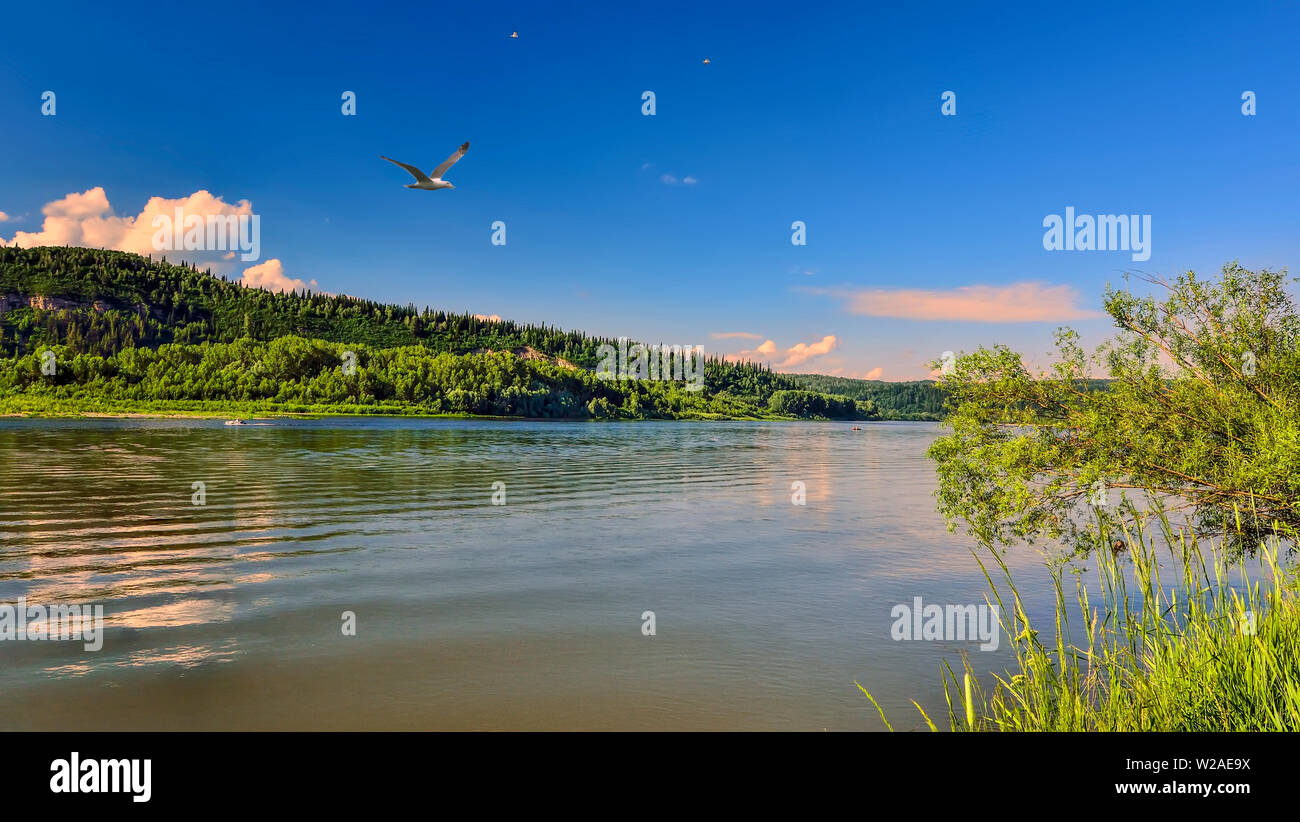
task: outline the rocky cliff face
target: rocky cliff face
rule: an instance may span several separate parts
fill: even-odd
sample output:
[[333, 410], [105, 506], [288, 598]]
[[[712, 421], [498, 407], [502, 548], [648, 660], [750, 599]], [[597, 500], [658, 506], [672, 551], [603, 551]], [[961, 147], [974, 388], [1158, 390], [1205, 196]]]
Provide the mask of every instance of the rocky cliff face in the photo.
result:
[[[90, 308], [97, 313], [103, 313], [112, 307], [106, 302], [99, 300], [88, 302], [36, 295], [32, 296], [27, 296], [11, 294], [0, 295], [0, 315], [12, 310], [28, 307], [40, 310], [65, 310]], [[144, 306], [137, 306], [137, 311], [142, 310]]]

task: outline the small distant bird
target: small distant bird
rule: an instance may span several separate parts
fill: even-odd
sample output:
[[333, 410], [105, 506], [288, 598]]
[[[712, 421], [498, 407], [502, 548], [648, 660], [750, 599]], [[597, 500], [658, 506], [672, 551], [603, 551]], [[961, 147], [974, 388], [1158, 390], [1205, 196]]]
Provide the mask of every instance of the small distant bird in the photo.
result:
[[518, 35], [517, 31], [511, 33], [510, 38], [514, 39], [518, 39]]
[[710, 59], [709, 58], [705, 58], [703, 61], [703, 64], [708, 64], [710, 63]]
[[405, 169], [416, 179], [418, 183], [405, 185], [405, 188], [425, 190], [454, 189], [454, 185], [441, 179], [442, 175], [464, 156], [469, 146], [469, 142], [465, 142], [450, 156], [427, 176], [418, 168], [392, 159], [380, 154], [381, 158], [393, 163]]

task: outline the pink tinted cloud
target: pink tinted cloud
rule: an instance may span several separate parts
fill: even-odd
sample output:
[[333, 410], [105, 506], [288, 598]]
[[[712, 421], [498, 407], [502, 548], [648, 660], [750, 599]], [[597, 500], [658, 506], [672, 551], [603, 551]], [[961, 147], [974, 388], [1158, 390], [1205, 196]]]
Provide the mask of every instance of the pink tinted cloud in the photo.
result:
[[1103, 317], [1103, 313], [1081, 307], [1079, 292], [1071, 286], [1029, 281], [1000, 286], [974, 285], [943, 290], [903, 289], [808, 289], [809, 293], [831, 296], [843, 300], [849, 313], [868, 316], [920, 320], [938, 320], [995, 323], [1070, 321]]
[[802, 365], [811, 360], [824, 355], [838, 347], [838, 339], [833, 335], [826, 335], [819, 341], [812, 343], [798, 343], [781, 351], [773, 340], [768, 339], [754, 349], [749, 349], [726, 355], [725, 359], [729, 361], [756, 360], [767, 361], [776, 367], [787, 368]]
[[835, 335], [826, 335], [819, 341], [811, 344], [799, 343], [785, 351], [785, 359], [775, 364], [779, 367], [788, 367], [800, 365], [815, 357], [827, 354], [838, 346], [838, 341]]

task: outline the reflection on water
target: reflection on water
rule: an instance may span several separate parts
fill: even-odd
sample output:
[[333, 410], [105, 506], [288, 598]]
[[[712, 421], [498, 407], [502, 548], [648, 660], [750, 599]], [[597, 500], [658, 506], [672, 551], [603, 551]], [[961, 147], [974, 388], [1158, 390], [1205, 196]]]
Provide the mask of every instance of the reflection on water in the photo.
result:
[[[868, 684], [900, 726], [911, 727], [910, 697], [942, 715], [938, 664], [967, 650], [981, 670], [1001, 670], [1009, 658], [963, 642], [893, 642], [890, 609], [900, 602], [982, 603], [985, 585], [964, 538], [948, 534], [933, 507], [934, 476], [923, 452], [939, 429], [931, 424], [870, 424], [860, 431], [835, 423], [578, 423], [363, 420], [279, 421], [268, 427], [226, 427], [218, 420], [10, 420], [0, 420], [0, 602], [101, 603], [107, 620], [104, 649], [94, 654], [66, 642], [0, 642], [0, 684], [10, 697], [0, 709], [0, 728], [877, 728], [880, 721], [852, 682]], [[642, 636], [641, 613], [655, 611], [657, 635]], [[344, 610], [356, 613], [356, 637], [340, 631]], [[1017, 568], [1036, 569], [1040, 560], [1030, 552], [1015, 559]], [[806, 506], [791, 504], [795, 481], [806, 486]], [[491, 504], [495, 482], [505, 483], [506, 505]], [[205, 505], [192, 504], [195, 482], [205, 483]]]

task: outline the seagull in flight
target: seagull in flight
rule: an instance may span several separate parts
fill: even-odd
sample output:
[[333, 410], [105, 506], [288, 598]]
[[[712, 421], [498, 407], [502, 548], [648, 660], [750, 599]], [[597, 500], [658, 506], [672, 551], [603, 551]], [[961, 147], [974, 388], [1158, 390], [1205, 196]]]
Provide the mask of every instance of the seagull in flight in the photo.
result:
[[419, 168], [397, 161], [383, 155], [380, 157], [403, 168], [416, 178], [417, 183], [404, 185], [405, 188], [425, 190], [454, 189], [454, 185], [442, 179], [442, 175], [464, 156], [469, 146], [469, 142], [465, 142], [451, 155], [428, 175], [424, 174]]

